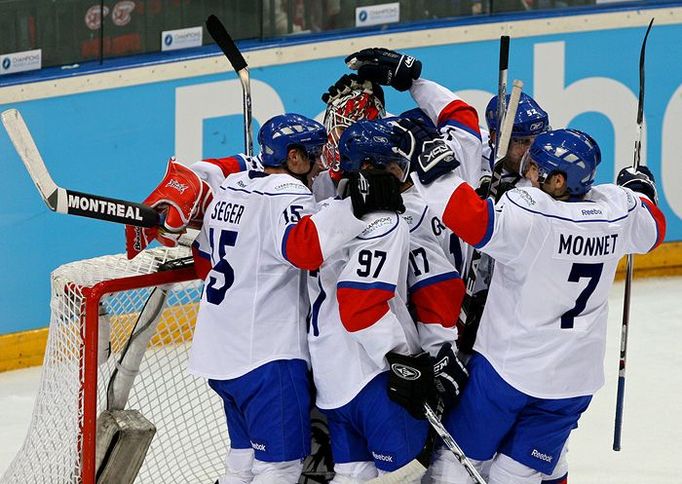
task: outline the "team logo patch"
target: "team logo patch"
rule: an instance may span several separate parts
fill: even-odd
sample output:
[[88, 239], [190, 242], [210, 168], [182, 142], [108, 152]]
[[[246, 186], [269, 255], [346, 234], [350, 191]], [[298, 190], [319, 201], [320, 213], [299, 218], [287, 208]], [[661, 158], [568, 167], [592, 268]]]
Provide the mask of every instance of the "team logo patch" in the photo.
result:
[[170, 179], [166, 186], [174, 189], [178, 191], [182, 194], [185, 192], [189, 185], [183, 184], [174, 179]]
[[421, 376], [421, 372], [415, 368], [403, 364], [397, 363], [392, 363], [391, 368], [392, 372], [405, 380], [412, 381], [419, 379]]

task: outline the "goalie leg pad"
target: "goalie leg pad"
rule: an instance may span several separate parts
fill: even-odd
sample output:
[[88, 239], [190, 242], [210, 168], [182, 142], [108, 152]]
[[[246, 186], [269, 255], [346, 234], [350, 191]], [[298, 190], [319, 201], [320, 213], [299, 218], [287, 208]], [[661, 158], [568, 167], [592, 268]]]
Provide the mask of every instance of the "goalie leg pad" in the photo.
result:
[[97, 422], [96, 465], [98, 483], [105, 483], [132, 484], [137, 476], [156, 431], [156, 427], [137, 410], [102, 411]]

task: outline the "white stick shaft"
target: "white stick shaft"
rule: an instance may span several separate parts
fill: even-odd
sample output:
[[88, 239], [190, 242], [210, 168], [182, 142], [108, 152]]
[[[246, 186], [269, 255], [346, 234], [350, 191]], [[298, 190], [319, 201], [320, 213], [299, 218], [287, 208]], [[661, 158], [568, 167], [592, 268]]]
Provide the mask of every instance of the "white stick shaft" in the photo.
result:
[[517, 110], [523, 85], [523, 82], [519, 80], [514, 80], [509, 103], [507, 107], [498, 142], [495, 163], [496, 163], [505, 157], [507, 153]]

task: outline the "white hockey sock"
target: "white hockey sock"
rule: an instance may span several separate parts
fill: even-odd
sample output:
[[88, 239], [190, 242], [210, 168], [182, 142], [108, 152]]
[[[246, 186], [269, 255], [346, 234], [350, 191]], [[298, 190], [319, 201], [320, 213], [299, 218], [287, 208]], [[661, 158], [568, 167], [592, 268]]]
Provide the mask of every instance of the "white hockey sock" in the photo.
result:
[[364, 482], [374, 478], [378, 475], [377, 470], [373, 462], [366, 462], [362, 462], [338, 463], [334, 465], [335, 477], [329, 484], [356, 484]]
[[[432, 484], [470, 484], [474, 482], [466, 470], [449, 449], [442, 448], [435, 453], [435, 457], [431, 466], [430, 475]], [[481, 472], [481, 467], [484, 462], [476, 460], [469, 459], [476, 468]]]
[[252, 470], [253, 476], [252, 484], [277, 484], [294, 483], [298, 482], [300, 476], [303, 469], [303, 464], [301, 459], [282, 462], [265, 462], [254, 459]]
[[254, 460], [254, 453], [253, 449], [230, 449], [226, 458], [226, 473], [219, 480], [219, 484], [247, 484], [252, 482], [253, 478], [252, 468]]
[[542, 477], [541, 473], [525, 465], [518, 462], [503, 454], [497, 454], [493, 461], [490, 470], [490, 474], [488, 484], [540, 484]]

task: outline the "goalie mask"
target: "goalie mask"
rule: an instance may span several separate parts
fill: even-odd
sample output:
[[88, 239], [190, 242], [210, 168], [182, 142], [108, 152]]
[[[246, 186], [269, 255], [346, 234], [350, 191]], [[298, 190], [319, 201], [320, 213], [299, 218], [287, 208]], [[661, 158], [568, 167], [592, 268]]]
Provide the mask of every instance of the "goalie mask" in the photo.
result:
[[371, 120], [385, 117], [384, 99], [382, 87], [368, 81], [360, 82], [354, 79], [348, 88], [340, 91], [328, 99], [324, 120], [324, 124], [328, 134], [322, 153], [322, 163], [325, 168], [337, 171], [340, 162], [339, 143], [344, 130], [356, 121], [366, 119]]

